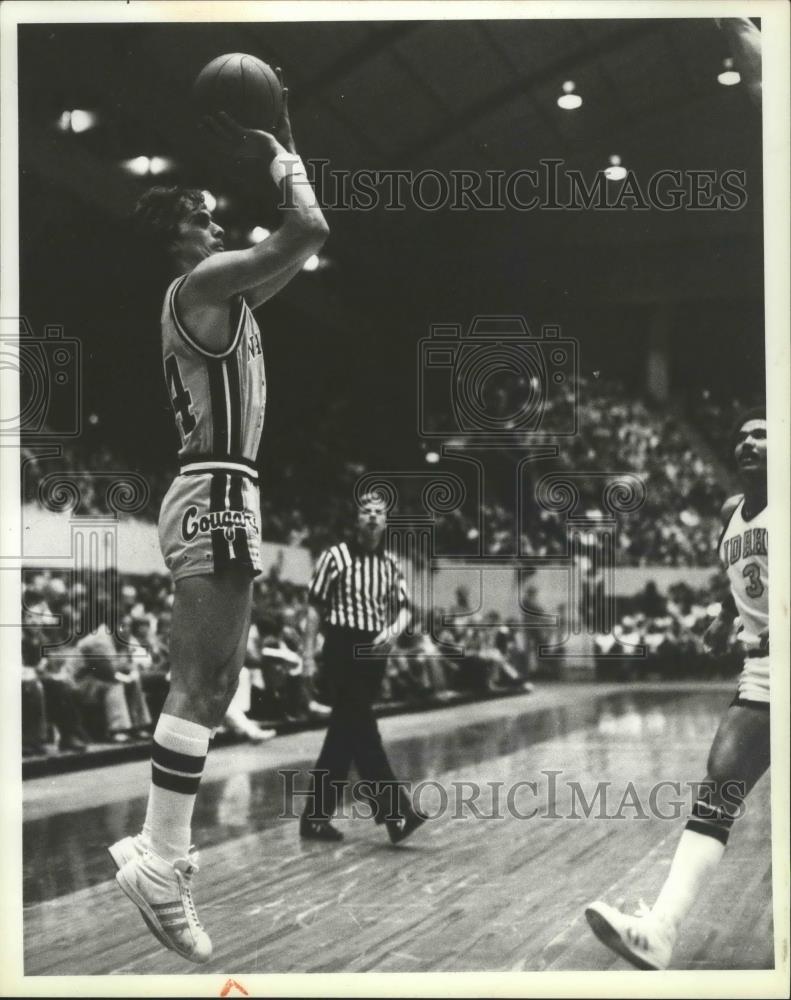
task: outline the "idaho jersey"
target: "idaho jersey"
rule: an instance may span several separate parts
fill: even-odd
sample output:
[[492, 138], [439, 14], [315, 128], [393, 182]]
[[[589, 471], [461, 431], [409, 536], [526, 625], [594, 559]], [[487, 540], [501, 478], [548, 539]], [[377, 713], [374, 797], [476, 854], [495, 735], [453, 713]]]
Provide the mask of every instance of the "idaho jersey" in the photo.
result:
[[231, 312], [232, 341], [223, 352], [211, 352], [196, 342], [185, 327], [178, 314], [178, 292], [186, 278], [185, 274], [173, 282], [167, 290], [161, 318], [163, 359], [165, 379], [181, 441], [178, 455], [181, 467], [199, 468], [202, 462], [232, 462], [248, 468], [255, 468], [263, 429], [266, 394], [265, 368], [259, 326], [241, 295], [234, 301]]
[[768, 625], [768, 511], [766, 507], [750, 520], [743, 518], [743, 498], [733, 513], [721, 539], [719, 550], [720, 558], [726, 571], [741, 623], [739, 638], [749, 650], [758, 647], [760, 634]]

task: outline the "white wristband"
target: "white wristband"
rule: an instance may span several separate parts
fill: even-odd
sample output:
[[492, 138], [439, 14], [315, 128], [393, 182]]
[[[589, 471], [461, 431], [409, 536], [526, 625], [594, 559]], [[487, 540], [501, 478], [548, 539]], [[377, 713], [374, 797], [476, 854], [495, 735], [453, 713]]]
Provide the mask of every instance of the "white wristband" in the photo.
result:
[[275, 156], [270, 165], [270, 172], [273, 180], [277, 186], [285, 177], [289, 176], [293, 178], [300, 177], [307, 177], [305, 167], [300, 157], [294, 154], [282, 153]]

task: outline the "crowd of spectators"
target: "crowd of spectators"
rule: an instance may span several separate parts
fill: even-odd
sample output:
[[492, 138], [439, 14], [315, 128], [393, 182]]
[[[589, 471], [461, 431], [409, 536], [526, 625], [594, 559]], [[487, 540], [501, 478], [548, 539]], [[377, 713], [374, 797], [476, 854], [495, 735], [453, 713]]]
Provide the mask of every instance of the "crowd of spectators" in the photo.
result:
[[[568, 544], [566, 513], [550, 509], [535, 488], [539, 479], [551, 473], [573, 474], [569, 481], [578, 492], [572, 514], [596, 520], [608, 515], [604, 500], [605, 488], [629, 475], [642, 481], [646, 499], [632, 512], [617, 513], [617, 564], [637, 566], [715, 566], [720, 510], [727, 492], [713, 463], [695, 451], [685, 425], [674, 416], [650, 406], [643, 398], [631, 398], [620, 383], [594, 378], [580, 378], [547, 402], [540, 430], [549, 434], [556, 427], [569, 427], [576, 408], [578, 432], [561, 439], [558, 456], [526, 465], [521, 512], [505, 490], [499, 499], [482, 504], [486, 553], [494, 555], [513, 553], [517, 534], [521, 555], [547, 557], [565, 555]], [[457, 512], [445, 517], [437, 530], [441, 546], [447, 545], [461, 554], [470, 543], [477, 545], [481, 529], [478, 520]], [[487, 476], [497, 469], [491, 453], [487, 453]], [[513, 399], [500, 401], [505, 413], [514, 411]], [[513, 462], [513, 449], [503, 456], [503, 465]], [[506, 486], [513, 493], [513, 478]]]
[[[169, 576], [121, 577], [112, 583], [118, 599], [100, 590], [99, 578], [75, 581], [59, 571], [31, 570], [23, 575], [22, 673], [23, 743], [25, 755], [84, 750], [89, 744], [124, 743], [150, 737], [169, 690], [169, 640], [173, 594]], [[496, 611], [472, 613], [465, 588], [458, 588], [454, 603], [424, 616], [416, 612], [409, 628], [389, 650], [381, 701], [409, 707], [440, 703], [460, 695], [484, 697], [493, 692], [532, 690], [532, 681], [543, 673], [538, 648], [557, 639], [548, 629], [515, 630], [502, 622]], [[272, 738], [281, 724], [324, 720], [331, 710], [324, 702], [320, 650], [316, 676], [306, 675], [302, 653], [307, 604], [307, 589], [280, 578], [277, 568], [255, 581], [253, 612], [246, 657], [238, 689], [221, 728], [236, 737], [257, 742]], [[712, 576], [708, 586], [695, 591], [682, 582], [671, 586], [665, 596], [650, 582], [635, 598], [618, 600], [619, 620], [611, 634], [595, 636], [595, 667], [598, 680], [726, 676], [737, 672], [742, 660], [736, 642], [726, 657], [713, 660], [703, 649], [703, 634], [719, 610], [728, 583], [720, 572]], [[525, 592], [526, 607], [540, 611], [533, 587]], [[634, 655], [635, 645], [646, 649], [643, 655]]]
[[[735, 622], [727, 652], [715, 658], [706, 652], [703, 640], [706, 630], [719, 613], [728, 589], [725, 573], [719, 572], [712, 576], [707, 586], [695, 590], [683, 582], [672, 585], [663, 596], [651, 581], [635, 597], [619, 602], [620, 617], [611, 634], [595, 636], [596, 678], [625, 680], [730, 677], [740, 670], [744, 658], [736, 637], [737, 624]], [[642, 647], [643, 654], [636, 653], [636, 647]]]
[[[55, 747], [65, 751], [80, 751], [94, 743], [123, 743], [150, 737], [169, 690], [169, 640], [173, 594], [169, 576], [121, 577], [112, 583], [118, 598], [102, 590], [99, 577], [73, 582], [57, 571], [28, 571], [23, 575], [22, 692], [23, 745], [26, 756], [48, 753]], [[260, 742], [275, 735], [275, 725], [325, 719], [331, 711], [324, 702], [320, 650], [316, 677], [305, 674], [302, 653], [308, 590], [280, 578], [276, 569], [255, 581], [253, 611], [245, 662], [238, 688], [221, 728], [240, 738]], [[420, 634], [421, 622], [416, 622], [389, 652], [382, 701], [413, 704], [447, 698], [454, 692], [485, 694], [505, 687], [527, 689], [526, 660], [512, 632], [492, 616], [444, 629], [437, 640]]]
[[[716, 542], [720, 531], [719, 513], [726, 491], [718, 481], [715, 467], [694, 451], [683, 425], [667, 413], [649, 408], [644, 400], [628, 397], [620, 386], [587, 379], [579, 387], [580, 431], [561, 452], [560, 461], [565, 470], [633, 473], [642, 479], [646, 493], [645, 503], [632, 513], [620, 518], [618, 562], [625, 565], [704, 566], [716, 564]], [[594, 489], [599, 496], [602, 486], [597, 482]], [[590, 498], [595, 509], [596, 496]]]
[[[487, 452], [487, 496], [435, 517], [435, 541], [437, 552], [462, 555], [482, 550], [491, 555], [517, 552], [529, 556], [557, 556], [565, 554], [567, 543], [567, 517], [542, 505], [534, 496], [537, 479], [551, 472], [572, 472], [580, 495], [578, 510], [594, 517], [602, 515], [603, 474], [631, 473], [641, 479], [646, 489], [646, 501], [632, 513], [618, 515], [617, 562], [621, 565], [714, 566], [719, 510], [727, 491], [711, 461], [696, 452], [684, 422], [641, 399], [630, 396], [623, 385], [602, 379], [581, 378], [567, 386], [565, 392], [546, 401], [543, 431], [566, 425], [576, 405], [578, 432], [559, 440], [559, 456], [528, 465], [524, 509], [518, 512], [512, 475], [513, 457], [502, 456], [502, 488], [490, 489], [498, 481], [497, 452]], [[278, 469], [277, 482], [262, 495], [262, 532], [266, 541], [306, 546], [314, 555], [343, 532], [353, 511], [354, 485], [367, 468], [349, 459], [347, 437], [334, 434], [332, 445], [314, 433], [294, 450], [300, 459]], [[37, 503], [42, 474], [52, 470], [80, 477], [81, 506], [76, 513], [105, 513], [103, 490], [107, 479], [93, 482], [84, 470], [123, 471], [124, 466], [103, 444], [86, 453], [66, 445], [59, 459], [39, 459], [33, 451], [24, 453], [23, 499]], [[702, 430], [717, 435], [715, 451], [727, 452], [725, 438], [734, 416], [704, 393], [693, 415]], [[154, 522], [173, 470], [144, 470], [150, 493], [145, 506], [134, 515]], [[504, 413], [515, 411], [519, 393], [527, 390], [517, 382], [498, 401]], [[398, 513], [419, 511], [418, 498], [405, 497]], [[448, 458], [437, 468], [458, 473], [463, 465]], [[425, 473], [424, 454], [417, 455]]]

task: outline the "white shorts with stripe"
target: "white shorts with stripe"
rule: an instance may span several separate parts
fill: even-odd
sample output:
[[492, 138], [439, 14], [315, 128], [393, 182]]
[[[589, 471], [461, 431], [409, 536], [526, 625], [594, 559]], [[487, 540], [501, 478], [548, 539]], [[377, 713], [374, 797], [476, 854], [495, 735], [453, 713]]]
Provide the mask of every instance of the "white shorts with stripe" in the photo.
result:
[[770, 668], [768, 656], [758, 657], [748, 656], [745, 660], [744, 667], [738, 679], [738, 698], [747, 701], [769, 704], [770, 700]]
[[229, 568], [239, 568], [254, 576], [262, 571], [260, 547], [260, 497], [256, 473], [237, 463], [198, 462], [184, 465], [163, 500], [159, 521], [159, 538], [162, 554], [174, 580], [196, 575], [211, 575]]

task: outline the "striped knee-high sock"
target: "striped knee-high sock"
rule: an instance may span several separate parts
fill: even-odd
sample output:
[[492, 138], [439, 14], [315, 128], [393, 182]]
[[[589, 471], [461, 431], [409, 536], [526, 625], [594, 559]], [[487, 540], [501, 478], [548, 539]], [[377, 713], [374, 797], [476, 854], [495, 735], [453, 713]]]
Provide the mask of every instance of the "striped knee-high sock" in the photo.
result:
[[198, 724], [163, 713], [159, 718], [154, 735], [152, 754], [152, 776], [147, 811], [142, 833], [144, 842], [157, 854], [167, 861], [172, 862], [187, 855], [191, 837], [191, 823], [195, 800], [207, 755], [211, 730]]

